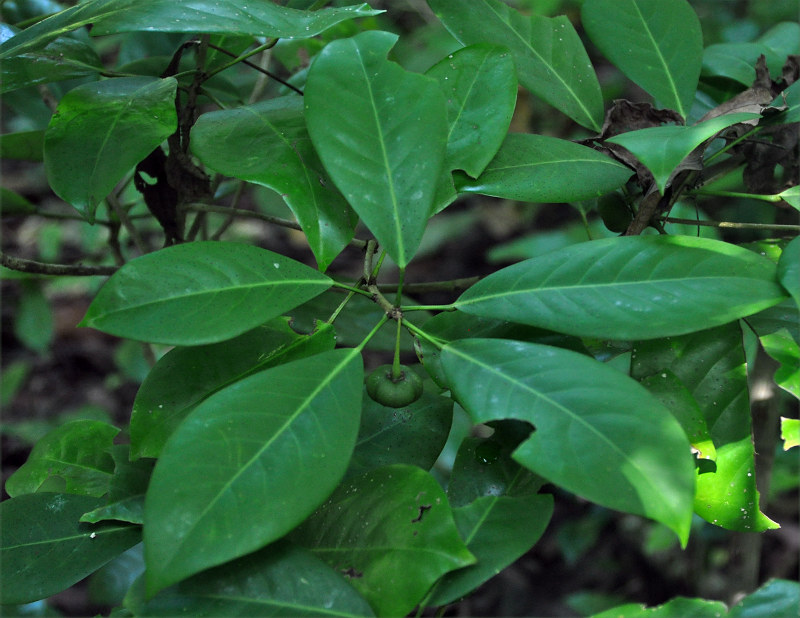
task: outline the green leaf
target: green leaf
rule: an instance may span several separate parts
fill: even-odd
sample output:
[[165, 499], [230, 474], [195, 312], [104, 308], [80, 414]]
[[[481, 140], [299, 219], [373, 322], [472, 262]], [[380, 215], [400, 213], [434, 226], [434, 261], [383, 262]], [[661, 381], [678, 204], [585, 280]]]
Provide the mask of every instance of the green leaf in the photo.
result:
[[779, 58], [765, 45], [758, 43], [751, 43], [737, 42], [735, 43], [721, 43], [710, 45], [704, 49], [702, 59], [703, 75], [710, 77], [722, 77], [731, 79], [747, 87], [751, 86], [756, 78], [756, 63], [760, 55], [769, 56], [769, 64], [774, 65]]
[[456, 307], [468, 313], [523, 323], [579, 336], [626, 340], [655, 338], [692, 332], [728, 322], [762, 310], [781, 301], [785, 295], [775, 281], [775, 265], [767, 259], [748, 250], [715, 240], [682, 236], [631, 236], [598, 240], [572, 246], [521, 262], [493, 273], [470, 288], [456, 302]]
[[632, 174], [631, 169], [590, 148], [561, 139], [540, 135], [511, 133], [506, 136], [499, 151], [477, 179], [473, 179], [461, 173], [454, 174], [458, 192], [476, 193], [523, 201], [556, 203], [590, 199], [614, 190], [624, 184]]
[[45, 46], [50, 42], [65, 34], [84, 26], [98, 22], [105, 16], [124, 13], [140, 0], [90, 0], [77, 5], [73, 6], [38, 22], [7, 40], [0, 45], [0, 60], [19, 55]]
[[652, 172], [659, 190], [663, 193], [677, 167], [698, 147], [732, 125], [759, 117], [757, 113], [742, 112], [722, 115], [691, 126], [681, 126], [671, 125], [641, 129], [620, 134], [606, 140], [622, 146], [631, 152]]
[[603, 102], [598, 80], [581, 40], [566, 16], [550, 18], [539, 15], [525, 16], [498, 0], [473, 0], [466, 4], [458, 0], [430, 0], [429, 4], [451, 34], [464, 45], [479, 43], [502, 44], [510, 50], [515, 62], [519, 81], [527, 89], [583, 126], [599, 132], [603, 119]]
[[43, 155], [45, 132], [44, 130], [35, 130], [4, 134], [0, 140], [0, 158], [33, 161], [43, 161]]
[[279, 318], [230, 340], [214, 344], [173, 349], [160, 359], [150, 372], [140, 388], [134, 402], [130, 425], [131, 445], [131, 457], [158, 457], [166, 441], [190, 412], [211, 395], [245, 377], [270, 367], [332, 349], [336, 343], [332, 328], [322, 328], [309, 335], [301, 335], [293, 331], [285, 318]]
[[91, 304], [81, 324], [121, 337], [171, 345], [197, 345], [218, 342], [235, 337], [299, 305], [329, 288], [332, 282], [328, 277], [290, 258], [253, 246], [228, 242], [194, 242], [166, 248], [134, 259], [123, 266], [103, 286]]
[[714, 461], [716, 457], [716, 450], [708, 429], [704, 415], [691, 393], [670, 370], [666, 369], [660, 373], [643, 378], [641, 382], [675, 417], [681, 425], [689, 438], [693, 448], [697, 453], [698, 458]]
[[777, 272], [778, 279], [782, 285], [790, 294], [799, 309], [800, 307], [800, 237], [796, 237], [786, 246], [782, 252], [778, 263]]
[[266, 186], [278, 192], [293, 212], [307, 237], [320, 269], [324, 271], [352, 238], [357, 218], [348, 204], [330, 181], [308, 137], [303, 116], [303, 98], [296, 96], [288, 96], [234, 109], [217, 111], [202, 115], [192, 129], [191, 140], [192, 151], [206, 166], [220, 173]]
[[785, 190], [777, 195], [791, 206], [800, 211], [800, 185], [798, 185]]
[[699, 466], [694, 504], [694, 511], [704, 519], [725, 529], [756, 532], [779, 527], [759, 511], [759, 496], [756, 486], [753, 439], [751, 433], [751, 418], [742, 334], [738, 324], [732, 323], [721, 327], [684, 336], [637, 343], [633, 350], [631, 370], [632, 377], [639, 378], [668, 370], [688, 389], [704, 414], [717, 454], [715, 462]]
[[795, 581], [772, 579], [757, 590], [740, 601], [729, 610], [729, 618], [773, 618], [779, 616], [792, 616], [797, 614], [797, 608], [800, 603], [800, 584]]
[[434, 582], [446, 572], [474, 563], [475, 559], [459, 537], [447, 499], [437, 482], [429, 474], [414, 466], [393, 465], [370, 471], [341, 485], [324, 505], [291, 536], [293, 540], [306, 547], [348, 578], [350, 582], [367, 600], [377, 615], [404, 616], [410, 612]]
[[777, 385], [800, 399], [800, 317], [797, 306], [792, 299], [788, 299], [783, 302], [748, 318], [747, 325], [754, 330], [767, 354], [780, 363], [773, 375], [773, 379]]
[[[525, 467], [573, 493], [604, 506], [649, 517], [672, 528], [685, 546], [689, 531], [694, 483], [689, 444], [682, 429], [666, 408], [637, 383], [621, 373], [581, 354], [548, 346], [507, 340], [467, 339], [446, 345], [442, 350], [441, 361], [454, 396], [476, 423], [511, 418], [532, 423], [536, 429], [514, 452], [513, 457]], [[642, 449], [642, 435], [658, 435], [659, 439]]]
[[659, 606], [647, 608], [642, 604], [631, 603], [615, 607], [594, 615], [592, 618], [674, 618], [679, 616], [683, 618], [719, 618], [727, 615], [727, 607], [720, 601], [713, 601], [695, 598], [677, 597]]
[[108, 493], [110, 480], [114, 471], [114, 462], [108, 451], [120, 430], [103, 422], [91, 420], [76, 420], [62, 425], [51, 431], [35, 445], [28, 459], [6, 482], [6, 492], [13, 497], [38, 492], [45, 483], [58, 485], [67, 493], [98, 497]]
[[779, 331], [760, 336], [761, 343], [768, 355], [780, 363], [773, 376], [774, 382], [780, 387], [800, 399], [800, 346], [788, 329], [780, 329]]
[[285, 542], [279, 542], [250, 555], [202, 573], [160, 592], [150, 600], [145, 600], [145, 588], [143, 578], [136, 582], [125, 598], [124, 606], [136, 616], [158, 616], [173, 617], [177, 614], [199, 617], [217, 618], [221, 616], [264, 616], [304, 618], [308, 616], [370, 616], [374, 615], [366, 602], [344, 578], [308, 551]]
[[365, 393], [363, 397], [361, 423], [356, 445], [351, 458], [348, 475], [361, 474], [371, 469], [392, 464], [413, 464], [425, 470], [432, 468], [445, 445], [451, 427], [453, 402], [450, 398], [425, 392], [419, 400], [406, 407], [397, 409], [386, 407], [374, 401]]
[[114, 475], [110, 482], [109, 492], [106, 505], [100, 507], [81, 516], [80, 521], [92, 523], [107, 520], [115, 520], [138, 524], [144, 524], [144, 500], [155, 463], [155, 459], [139, 459], [134, 461], [130, 461], [130, 445], [126, 444], [113, 445], [110, 451], [115, 463]]
[[98, 74], [103, 68], [101, 61], [94, 49], [82, 41], [67, 37], [54, 40], [42, 49], [18, 56], [10, 57], [3, 61], [3, 79], [0, 92], [5, 92], [33, 85], [53, 82]]
[[786, 451], [793, 447], [800, 446], [800, 420], [783, 417], [781, 417], [781, 438], [783, 441], [783, 450]]
[[0, 186], [0, 217], [31, 214], [36, 212], [36, 207], [25, 197], [15, 192], [9, 190]]
[[513, 59], [505, 48], [484, 44], [478, 44], [460, 50], [448, 56], [429, 69], [425, 74], [437, 80], [446, 96], [449, 131], [447, 146], [446, 166], [449, 170], [462, 169], [470, 176], [478, 177], [500, 147], [510, 124], [516, 102], [517, 92], [517, 82]]
[[654, 97], [661, 106], [670, 108], [687, 118], [694, 99], [701, 68], [703, 48], [702, 32], [698, 17], [687, 0], [585, 0], [581, 10], [581, 21], [587, 33], [603, 54], [629, 78]]
[[454, 509], [453, 513], [457, 527], [469, 550], [477, 559], [477, 563], [446, 574], [435, 587], [433, 596], [427, 600], [427, 605], [441, 606], [453, 602], [466, 595], [508, 566], [530, 549], [539, 539], [550, 521], [553, 510], [553, 497], [549, 495], [533, 495], [512, 498], [505, 496], [488, 496], [478, 499], [470, 505]]
[[344, 473], [357, 437], [364, 374], [358, 350], [340, 349], [281, 365], [239, 381], [208, 398], [189, 415], [165, 445], [152, 477], [145, 504], [145, 552], [148, 596], [197, 572], [263, 547], [298, 525], [330, 494]]
[[97, 498], [68, 494], [38, 493], [15, 497], [0, 503], [0, 515], [3, 525], [0, 529], [0, 574], [4, 583], [0, 590], [0, 603], [4, 605], [28, 603], [51, 596], [73, 585], [140, 541], [141, 532], [139, 527], [114, 524], [92, 525], [78, 522], [79, 516], [101, 504]]
[[337, 8], [326, 8], [314, 11], [303, 11], [265, 2], [252, 3], [246, 5], [236, 0], [193, 0], [189, 6], [173, 0], [139, 0], [123, 11], [108, 15], [99, 21], [92, 30], [92, 35], [103, 35], [141, 30], [151, 32], [196, 32], [251, 35], [279, 38], [307, 38], [312, 37], [343, 21], [380, 14], [382, 10], [373, 10], [365, 3]]
[[443, 167], [448, 130], [444, 96], [434, 79], [406, 71], [385, 57], [397, 40], [397, 35], [379, 31], [367, 31], [352, 38], [333, 41], [321, 51], [309, 69], [304, 98], [308, 131], [323, 163], [338, 187], [363, 221], [399, 267], [404, 268], [412, 258], [420, 242], [433, 207], [436, 188]]
[[536, 495], [546, 481], [520, 465], [512, 458], [512, 454], [523, 440], [529, 437], [531, 429], [528, 423], [514, 420], [493, 421], [489, 426], [495, 431], [489, 438], [481, 438], [468, 436], [462, 440], [457, 452], [447, 486], [448, 499], [453, 507], [466, 506], [483, 497], [507, 495], [513, 497]]
[[92, 223], [97, 204], [107, 196], [126, 173], [176, 130], [177, 122], [174, 99], [178, 82], [174, 78], [126, 77], [84, 84], [71, 90], [61, 99], [45, 134], [44, 159], [49, 183], [56, 194], [81, 212]]
[[[512, 339], [562, 347], [585, 353], [585, 348], [579, 339], [540, 329], [497, 319], [483, 317], [462, 312], [442, 312], [424, 324], [424, 329], [426, 333], [444, 342], [476, 337], [502, 339]], [[440, 363], [440, 349], [422, 339], [417, 349], [422, 365], [440, 387], [449, 388]]]

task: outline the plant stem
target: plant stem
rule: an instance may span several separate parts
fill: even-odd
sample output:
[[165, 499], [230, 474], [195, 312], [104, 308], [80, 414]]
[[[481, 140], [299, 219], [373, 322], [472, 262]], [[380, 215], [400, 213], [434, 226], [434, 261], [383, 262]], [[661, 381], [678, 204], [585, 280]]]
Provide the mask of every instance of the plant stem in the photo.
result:
[[389, 319], [387, 315], [383, 315], [379, 321], [373, 329], [366, 336], [362, 341], [355, 349], [361, 351], [378, 331]]
[[746, 193], [720, 190], [704, 189], [692, 191], [693, 194], [698, 195], [729, 197], [740, 198], [748, 198], [767, 202], [776, 203], [782, 201], [782, 198], [777, 194], [773, 195], [765, 194], [750, 194]]
[[400, 366], [400, 344], [402, 328], [402, 317], [396, 320], [397, 325], [396, 332], [396, 337], [394, 354], [392, 366], [392, 380], [395, 382], [399, 382], [402, 377], [402, 372]]
[[[480, 280], [479, 276], [469, 277], [445, 281], [426, 282], [406, 284], [403, 289], [408, 294], [414, 294], [438, 291], [450, 291], [454, 292], [469, 288]], [[397, 284], [379, 284], [379, 289], [386, 293], [397, 291]]]
[[407, 320], [403, 320], [403, 326], [414, 335], [427, 341], [436, 347], [440, 349], [449, 342], [448, 341], [441, 339], [427, 333]]
[[[245, 60], [250, 57], [258, 54], [277, 45], [278, 39], [274, 38], [259, 46], [234, 58], [231, 62], [227, 63], [208, 73], [205, 77], [206, 81], [217, 74]], [[223, 49], [214, 47], [219, 51], [227, 54], [231, 53]]]
[[448, 305], [420, 305], [402, 306], [401, 308], [403, 312], [418, 311], [454, 311], [457, 309], [453, 303]]
[[756, 126], [750, 131], [744, 134], [738, 138], [725, 145], [725, 146], [715, 153], [709, 156], [705, 161], [705, 165], [707, 165], [717, 158], [742, 141], [748, 138], [752, 135], [760, 130], [762, 128], [760, 126]]
[[800, 225], [774, 224], [728, 222], [701, 221], [689, 219], [665, 217], [658, 220], [664, 223], [674, 223], [712, 227], [722, 228], [743, 229], [750, 229], [780, 231], [800, 232]]
[[114, 266], [94, 266], [74, 265], [52, 264], [44, 263], [17, 257], [10, 256], [0, 251], [0, 264], [10, 269], [22, 272], [47, 275], [68, 276], [107, 276], [111, 275], [119, 269]]

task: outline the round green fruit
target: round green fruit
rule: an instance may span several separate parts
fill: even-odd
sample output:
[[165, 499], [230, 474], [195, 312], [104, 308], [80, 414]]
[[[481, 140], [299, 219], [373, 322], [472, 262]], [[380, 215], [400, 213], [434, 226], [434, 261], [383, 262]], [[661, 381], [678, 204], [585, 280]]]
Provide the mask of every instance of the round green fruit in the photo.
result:
[[610, 193], [599, 198], [597, 207], [604, 224], [611, 232], [622, 233], [626, 231], [632, 220], [632, 214], [624, 199], [617, 193]]
[[414, 372], [404, 365], [400, 365], [400, 375], [396, 380], [393, 376], [392, 365], [388, 364], [378, 367], [366, 378], [366, 387], [368, 395], [376, 402], [387, 407], [398, 408], [409, 405], [419, 399], [423, 391], [422, 379]]

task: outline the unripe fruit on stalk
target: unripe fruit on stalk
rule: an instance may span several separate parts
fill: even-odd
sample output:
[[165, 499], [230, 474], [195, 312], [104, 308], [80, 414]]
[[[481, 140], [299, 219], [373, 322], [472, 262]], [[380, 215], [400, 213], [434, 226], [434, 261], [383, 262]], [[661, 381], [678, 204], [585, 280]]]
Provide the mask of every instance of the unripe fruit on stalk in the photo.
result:
[[605, 226], [612, 232], [621, 233], [626, 231], [632, 220], [632, 215], [624, 199], [617, 193], [611, 193], [598, 198], [597, 208]]
[[376, 368], [366, 379], [366, 387], [368, 395], [376, 402], [387, 407], [398, 408], [409, 405], [419, 399], [423, 391], [423, 384], [421, 378], [414, 372], [404, 365], [400, 365], [400, 373], [398, 378], [394, 378], [391, 363]]

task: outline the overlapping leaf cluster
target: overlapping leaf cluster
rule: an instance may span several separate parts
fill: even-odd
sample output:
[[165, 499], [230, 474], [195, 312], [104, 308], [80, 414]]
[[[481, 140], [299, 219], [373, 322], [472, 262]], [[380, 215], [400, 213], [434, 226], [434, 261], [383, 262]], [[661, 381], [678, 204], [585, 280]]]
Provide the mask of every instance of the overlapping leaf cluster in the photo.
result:
[[[703, 49], [699, 20], [685, 0], [585, 0], [580, 18], [587, 35], [608, 59], [682, 123], [622, 129], [606, 115], [600, 85], [581, 38], [567, 17], [526, 16], [498, 0], [429, 0], [433, 11], [462, 47], [419, 75], [389, 60], [398, 35], [373, 29], [332, 41], [315, 56], [301, 85], [304, 92], [203, 113], [191, 129], [191, 153], [208, 171], [271, 188], [281, 195], [307, 238], [318, 270], [266, 249], [233, 242], [191, 242], [130, 260], [100, 289], [82, 324], [132, 340], [176, 346], [156, 363], [136, 397], [126, 444], [113, 444], [119, 429], [94, 421], [71, 422], [47, 436], [5, 486], [12, 498], [2, 504], [3, 603], [28, 603], [65, 589], [143, 539], [146, 570], [124, 601], [134, 615], [405, 615], [418, 606], [445, 605], [469, 593], [537, 543], [553, 513], [553, 496], [539, 491], [548, 482], [605, 507], [650, 518], [671, 528], [685, 546], [694, 514], [730, 530], [761, 531], [778, 526], [761, 512], [756, 488], [743, 329], [752, 329], [768, 352], [784, 365], [777, 384], [798, 396], [798, 239], [785, 243], [777, 263], [753, 251], [717, 240], [684, 236], [634, 235], [577, 244], [503, 268], [476, 283], [426, 323], [400, 295], [394, 313], [416, 338], [421, 370], [432, 378], [419, 402], [394, 412], [365, 397], [362, 353], [385, 318], [383, 305], [358, 318], [361, 335], [345, 346], [347, 305], [327, 322], [321, 299], [332, 289], [352, 289], [325, 272], [353, 239], [360, 221], [401, 272], [414, 259], [430, 219], [464, 193], [535, 202], [580, 202], [636, 185], [643, 203], [661, 204], [703, 165], [704, 150], [725, 131], [772, 123], [797, 123], [797, 84], [759, 104], [697, 114], [696, 97], [701, 70], [727, 76], [719, 48]], [[301, 12], [269, 3], [89, 0], [16, 32], [4, 26], [4, 90], [103, 73], [92, 45], [68, 35], [91, 22], [93, 36], [140, 31], [305, 39], [342, 22], [379, 13], [364, 5]], [[64, 94], [43, 137], [43, 157], [52, 189], [92, 222], [96, 207], [133, 168], [178, 129], [175, 99], [184, 86], [178, 78], [139, 75], [89, 81]], [[508, 133], [520, 86], [597, 135], [580, 143], [541, 135]], [[445, 491], [430, 472], [447, 441], [455, 405], [495, 432], [491, 437], [463, 439]], [[799, 30], [789, 26], [751, 51], [769, 47], [772, 66]], [[611, 367], [597, 350], [608, 342], [627, 352], [626, 372]], [[291, 327], [290, 319], [309, 314], [321, 320], [303, 335]]]

